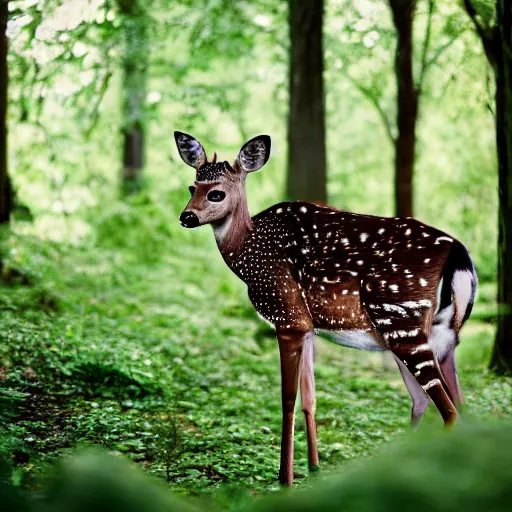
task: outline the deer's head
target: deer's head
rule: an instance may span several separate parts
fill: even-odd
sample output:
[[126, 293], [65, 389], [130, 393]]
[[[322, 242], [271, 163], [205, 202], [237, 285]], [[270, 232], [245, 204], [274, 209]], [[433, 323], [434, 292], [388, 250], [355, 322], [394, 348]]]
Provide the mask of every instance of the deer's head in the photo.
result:
[[176, 131], [174, 134], [178, 150], [183, 161], [196, 170], [196, 178], [193, 184], [189, 188], [192, 196], [180, 217], [180, 222], [184, 227], [191, 228], [206, 224], [220, 222], [228, 217], [239, 208], [241, 204], [246, 202], [245, 183], [246, 175], [263, 167], [269, 158], [270, 150], [270, 137], [266, 135], [260, 135], [250, 140], [243, 145], [237, 157], [232, 165], [226, 161], [217, 163], [215, 153], [212, 161], [208, 161], [203, 146], [192, 136]]

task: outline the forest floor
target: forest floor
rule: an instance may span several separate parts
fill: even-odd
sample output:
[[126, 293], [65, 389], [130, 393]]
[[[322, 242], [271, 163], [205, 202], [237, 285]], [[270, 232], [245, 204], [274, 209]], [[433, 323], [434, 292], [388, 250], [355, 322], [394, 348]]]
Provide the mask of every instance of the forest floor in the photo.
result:
[[[276, 490], [280, 439], [280, 404], [278, 351], [272, 331], [256, 317], [242, 284], [230, 275], [212, 243], [190, 247], [175, 241], [153, 259], [130, 250], [64, 248], [14, 236], [9, 243], [9, 261], [3, 270], [3, 283], [0, 287], [0, 455], [8, 456], [13, 464], [13, 481], [25, 489], [37, 489], [43, 476], [56, 459], [83, 445], [96, 444], [124, 454], [167, 482], [174, 491], [213, 500], [222, 508], [253, 494]], [[343, 348], [319, 339], [316, 367], [319, 446], [322, 474], [343, 470], [350, 460], [368, 457], [408, 429], [410, 401], [397, 369], [383, 366], [381, 355]], [[498, 378], [485, 370], [495, 331], [490, 323], [471, 320], [465, 328], [457, 357], [466, 403], [466, 417], [509, 417], [512, 413], [512, 378]], [[304, 425], [299, 405], [296, 429], [296, 469], [298, 486], [307, 485], [309, 479]], [[441, 426], [440, 417], [431, 405], [424, 422]]]

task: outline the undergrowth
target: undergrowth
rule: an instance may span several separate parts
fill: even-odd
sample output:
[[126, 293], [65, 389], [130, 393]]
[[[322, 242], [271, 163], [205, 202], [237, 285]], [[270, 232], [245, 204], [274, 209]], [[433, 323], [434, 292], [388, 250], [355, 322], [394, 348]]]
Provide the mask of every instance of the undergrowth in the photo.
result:
[[[138, 203], [113, 207], [111, 214], [97, 218], [97, 241], [81, 247], [68, 247], [13, 233], [3, 238], [3, 270], [0, 291], [0, 454], [10, 463], [12, 480], [20, 489], [36, 490], [52, 462], [82, 445], [97, 444], [130, 457], [149, 472], [163, 478], [176, 492], [207, 497], [225, 509], [248, 498], [253, 493], [277, 490], [280, 431], [280, 395], [278, 349], [271, 330], [259, 321], [247, 298], [244, 287], [224, 266], [208, 228], [188, 233], [190, 243], [182, 244], [183, 232], [163, 227], [175, 213]], [[382, 364], [381, 356], [335, 346], [319, 339], [316, 368], [320, 459], [323, 472], [342, 472], [348, 461], [373, 455], [408, 429], [410, 401], [397, 371]], [[480, 417], [508, 417], [512, 409], [512, 379], [495, 377], [485, 369], [495, 332], [491, 321], [493, 285], [484, 286], [481, 302], [477, 305], [486, 321], [471, 321], [465, 329], [458, 355], [462, 385], [467, 403], [465, 414]], [[297, 485], [308, 485], [305, 431], [301, 415], [297, 413], [296, 456]], [[149, 208], [159, 221], [132, 223]], [[425, 422], [441, 424], [438, 412], [429, 409]]]

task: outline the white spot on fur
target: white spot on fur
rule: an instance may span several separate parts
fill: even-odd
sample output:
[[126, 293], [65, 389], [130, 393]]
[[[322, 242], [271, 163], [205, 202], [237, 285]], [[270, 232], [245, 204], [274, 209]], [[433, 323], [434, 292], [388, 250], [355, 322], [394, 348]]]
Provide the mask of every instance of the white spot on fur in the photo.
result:
[[445, 236], [441, 236], [436, 239], [435, 244], [438, 245], [440, 241], [454, 242], [453, 241], [453, 239], [449, 237]]
[[423, 344], [422, 344], [412, 348], [410, 354], [413, 355], [419, 352], [427, 351], [431, 350], [431, 345], [430, 347], [429, 343], [425, 343]]
[[427, 286], [428, 283], [424, 278], [420, 278], [419, 281], [420, 285], [423, 287]]
[[402, 317], [407, 317], [408, 315], [406, 310], [400, 306], [394, 304], [390, 304], [384, 303], [382, 305], [383, 309], [390, 312], [394, 312], [399, 313]]
[[370, 236], [366, 233], [362, 233], [360, 236], [360, 238], [361, 242], [365, 242], [368, 238]]
[[433, 360], [429, 360], [422, 362], [416, 365], [416, 369], [420, 370], [422, 368], [428, 366], [435, 366], [435, 364]]
[[414, 329], [409, 331], [403, 330], [398, 330], [388, 333], [388, 336], [395, 339], [399, 338], [412, 337], [418, 335], [419, 331], [419, 329]]
[[423, 300], [415, 301], [408, 301], [400, 303], [401, 306], [411, 309], [430, 307], [432, 304], [431, 300], [425, 299], [421, 299]]
[[441, 385], [441, 381], [438, 379], [433, 379], [425, 385], [422, 385], [422, 388], [426, 391], [431, 388], [437, 385]]

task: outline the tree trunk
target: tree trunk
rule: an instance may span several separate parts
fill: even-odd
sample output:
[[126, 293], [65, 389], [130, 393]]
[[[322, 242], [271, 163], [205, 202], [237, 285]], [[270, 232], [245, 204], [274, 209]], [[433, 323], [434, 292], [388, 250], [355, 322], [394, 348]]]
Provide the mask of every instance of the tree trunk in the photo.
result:
[[12, 190], [8, 172], [7, 143], [7, 118], [8, 96], [8, 67], [7, 63], [8, 47], [8, 43], [6, 33], [8, 17], [8, 4], [7, 0], [0, 0], [0, 224], [9, 222], [12, 208]]
[[413, 217], [413, 179], [416, 137], [415, 133], [418, 108], [418, 92], [415, 86], [413, 74], [413, 23], [416, 0], [390, 0], [390, 5], [397, 34], [397, 43], [395, 53], [395, 72], [397, 84], [397, 121], [398, 135], [395, 141], [395, 204], [397, 216]]
[[499, 229], [498, 252], [498, 319], [497, 332], [490, 366], [499, 373], [512, 373], [512, 367], [512, 7], [508, 0], [496, 0], [497, 14], [497, 24], [495, 31], [494, 57], [495, 61], [494, 65], [496, 84], [496, 137], [498, 157], [499, 187]]
[[325, 119], [323, 73], [323, 50], [322, 37], [324, 0], [289, 0], [290, 60], [289, 89], [288, 148], [287, 197], [294, 200], [308, 200], [326, 203], [327, 199], [326, 178]]
[[145, 162], [145, 101], [147, 90], [147, 70], [149, 54], [148, 47], [148, 25], [147, 16], [140, 0], [118, 0], [119, 7], [123, 18], [125, 41], [123, 98], [123, 118], [122, 132], [124, 140], [123, 147], [122, 189], [124, 194], [130, 194], [139, 191], [141, 187], [142, 173]]

